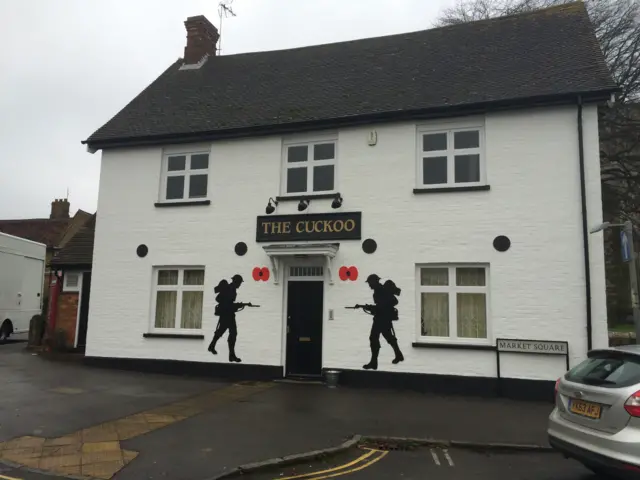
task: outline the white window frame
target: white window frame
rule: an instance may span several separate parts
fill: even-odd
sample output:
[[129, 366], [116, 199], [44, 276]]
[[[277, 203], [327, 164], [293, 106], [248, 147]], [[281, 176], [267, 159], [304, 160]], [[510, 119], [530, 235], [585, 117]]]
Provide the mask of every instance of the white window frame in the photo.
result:
[[[82, 282], [83, 272], [77, 271], [65, 271], [63, 275], [63, 292], [69, 293], [73, 292], [78, 293], [82, 290]], [[69, 285], [68, 280], [70, 276], [77, 276], [78, 281], [76, 285]]]
[[[444, 121], [417, 126], [416, 145], [416, 188], [421, 189], [462, 188], [472, 186], [480, 186], [487, 185], [485, 135], [485, 125], [484, 118], [462, 121]], [[455, 155], [471, 155], [479, 153], [479, 182], [455, 182]], [[423, 184], [423, 158], [447, 156], [447, 183], [433, 184]], [[479, 148], [454, 149], [454, 133], [459, 132], [479, 130]], [[423, 134], [447, 133], [447, 150], [428, 152], [423, 152]]]
[[[163, 152], [159, 198], [159, 203], [181, 203], [199, 201], [205, 201], [209, 199], [210, 195], [211, 154], [210, 149], [191, 149], [189, 150], [183, 150], [167, 151]], [[183, 176], [185, 179], [183, 198], [179, 199], [166, 199], [166, 192], [168, 177]], [[190, 198], [189, 195], [190, 184], [189, 179], [191, 175], [203, 175], [207, 174], [207, 195], [203, 197], [198, 197]], [[186, 156], [185, 170], [175, 171], [168, 171], [169, 157]], [[208, 155], [208, 168], [204, 169], [191, 169], [191, 157], [195, 155], [204, 155]]]
[[[324, 135], [318, 135], [283, 139], [282, 145], [281, 162], [281, 177], [280, 196], [285, 197], [297, 197], [304, 196], [312, 197], [318, 195], [330, 195], [338, 192], [338, 159], [339, 151], [338, 136], [335, 134], [328, 134]], [[330, 165], [334, 166], [334, 184], [332, 190], [320, 191], [313, 191], [313, 166], [328, 166]], [[307, 168], [307, 188], [305, 192], [295, 192], [287, 193], [287, 174], [289, 168], [301, 168], [303, 167]], [[314, 145], [332, 143], [334, 144], [334, 158], [329, 160], [313, 160], [313, 151]], [[288, 163], [288, 148], [296, 146], [308, 146], [308, 157], [306, 162], [300, 162]]]
[[[416, 337], [419, 342], [444, 344], [442, 343], [477, 345], [493, 345], [491, 314], [490, 264], [486, 263], [461, 263], [433, 264], [426, 263], [417, 265], [415, 271], [416, 281]], [[457, 336], [457, 293], [484, 293], [486, 297], [485, 303], [486, 307], [487, 338], [462, 338]], [[435, 336], [426, 336], [422, 335], [421, 315], [422, 311], [421, 295], [423, 292], [444, 293], [449, 293], [449, 337]], [[456, 272], [456, 268], [485, 268], [485, 286], [456, 286]], [[449, 286], [427, 286], [421, 284], [421, 272], [422, 268], [448, 268]]]
[[[154, 333], [189, 334], [200, 333], [203, 331], [203, 327], [205, 315], [205, 302], [206, 268], [202, 265], [197, 265], [193, 266], [187, 265], [163, 265], [163, 266], [153, 266], [152, 282], [151, 309], [150, 325], [149, 332]], [[201, 322], [201, 327], [198, 329], [185, 329], [180, 327], [182, 303], [182, 293], [186, 291], [203, 291], [203, 310]], [[160, 328], [155, 326], [156, 315], [157, 295], [158, 291], [177, 291], [176, 306], [175, 323], [173, 328]], [[203, 285], [183, 285], [184, 273], [185, 270], [205, 270], [205, 276]], [[178, 280], [176, 285], [158, 285], [158, 275], [160, 270], [178, 270]]]

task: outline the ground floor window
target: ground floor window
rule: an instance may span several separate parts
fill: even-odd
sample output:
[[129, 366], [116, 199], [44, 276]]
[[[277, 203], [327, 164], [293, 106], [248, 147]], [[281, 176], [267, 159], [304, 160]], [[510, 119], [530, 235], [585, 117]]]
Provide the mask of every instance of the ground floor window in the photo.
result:
[[186, 267], [182, 268], [162, 267], [154, 270], [154, 298], [153, 325], [155, 329], [171, 329], [200, 330], [202, 326], [203, 298], [204, 288], [204, 267]]
[[471, 343], [488, 341], [488, 267], [484, 265], [422, 265], [417, 268], [417, 287], [419, 294], [419, 338], [430, 341], [457, 341]]

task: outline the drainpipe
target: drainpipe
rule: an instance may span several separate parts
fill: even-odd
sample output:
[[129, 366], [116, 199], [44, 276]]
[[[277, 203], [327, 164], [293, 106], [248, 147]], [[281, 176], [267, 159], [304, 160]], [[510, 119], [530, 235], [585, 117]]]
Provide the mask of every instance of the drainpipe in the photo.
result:
[[582, 220], [585, 281], [586, 313], [587, 347], [588, 351], [592, 349], [592, 318], [591, 295], [590, 261], [589, 238], [589, 234], [587, 212], [586, 189], [586, 181], [584, 155], [583, 113], [583, 103], [582, 96], [578, 96], [577, 101], [577, 118], [578, 136], [579, 158], [580, 176], [581, 198]]

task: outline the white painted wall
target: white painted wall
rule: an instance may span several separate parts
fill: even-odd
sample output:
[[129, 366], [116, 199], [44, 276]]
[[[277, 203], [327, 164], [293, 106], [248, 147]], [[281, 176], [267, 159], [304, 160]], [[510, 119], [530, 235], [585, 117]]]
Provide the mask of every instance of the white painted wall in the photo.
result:
[[[380, 370], [495, 377], [495, 352], [412, 348], [416, 335], [415, 264], [433, 262], [485, 262], [490, 264], [490, 327], [492, 337], [569, 340], [572, 365], [583, 358], [587, 349], [576, 108], [564, 107], [491, 114], [486, 117], [487, 176], [491, 191], [414, 195], [416, 124], [402, 123], [344, 129], [339, 132], [338, 187], [344, 198], [343, 211], [363, 211], [363, 238], [375, 238], [379, 248], [373, 256], [364, 254], [358, 241], [342, 241], [334, 266], [355, 265], [361, 270], [358, 282], [340, 282], [325, 287], [325, 309], [334, 308], [336, 320], [324, 322], [323, 366], [359, 369], [369, 358], [368, 337], [371, 319], [360, 312], [343, 309], [347, 304], [371, 302], [371, 292], [363, 281], [370, 272], [395, 281], [402, 289], [396, 330], [406, 361], [392, 366], [392, 352], [382, 339]], [[263, 305], [239, 313], [237, 353], [245, 363], [283, 365], [283, 286], [251, 280], [253, 266], [270, 266], [267, 256], [255, 241], [255, 216], [263, 214], [268, 199], [280, 191], [281, 136], [215, 142], [210, 152], [209, 207], [157, 208], [162, 152], [160, 147], [110, 150], [103, 153], [95, 244], [87, 355], [227, 362], [226, 336], [216, 358], [205, 350], [216, 326], [213, 287], [223, 278], [239, 273], [246, 277], [238, 298]], [[151, 279], [153, 265], [206, 265], [204, 330], [205, 340], [143, 339], [150, 327]], [[601, 222], [597, 119], [595, 107], [585, 107], [585, 123], [589, 224]], [[563, 357], [504, 354], [502, 368], [503, 376], [553, 380], [565, 370]], [[607, 344], [602, 234], [590, 236], [595, 347]], [[491, 246], [495, 235], [509, 235], [513, 245], [507, 253], [499, 253]], [[313, 200], [309, 212], [332, 211], [329, 200]], [[247, 242], [250, 251], [242, 258], [232, 250], [237, 241]], [[280, 203], [277, 214], [297, 213], [296, 203]], [[140, 260], [134, 251], [141, 242], [149, 246], [149, 256]], [[371, 148], [366, 141], [371, 127], [378, 131], [378, 144]]]

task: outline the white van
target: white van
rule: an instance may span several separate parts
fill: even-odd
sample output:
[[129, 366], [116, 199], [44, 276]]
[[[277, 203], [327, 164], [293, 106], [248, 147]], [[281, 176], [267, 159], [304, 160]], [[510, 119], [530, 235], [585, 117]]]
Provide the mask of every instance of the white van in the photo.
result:
[[46, 245], [2, 233], [0, 233], [0, 343], [5, 341], [11, 334], [28, 332], [30, 321], [33, 316], [42, 313], [43, 288], [46, 254]]

